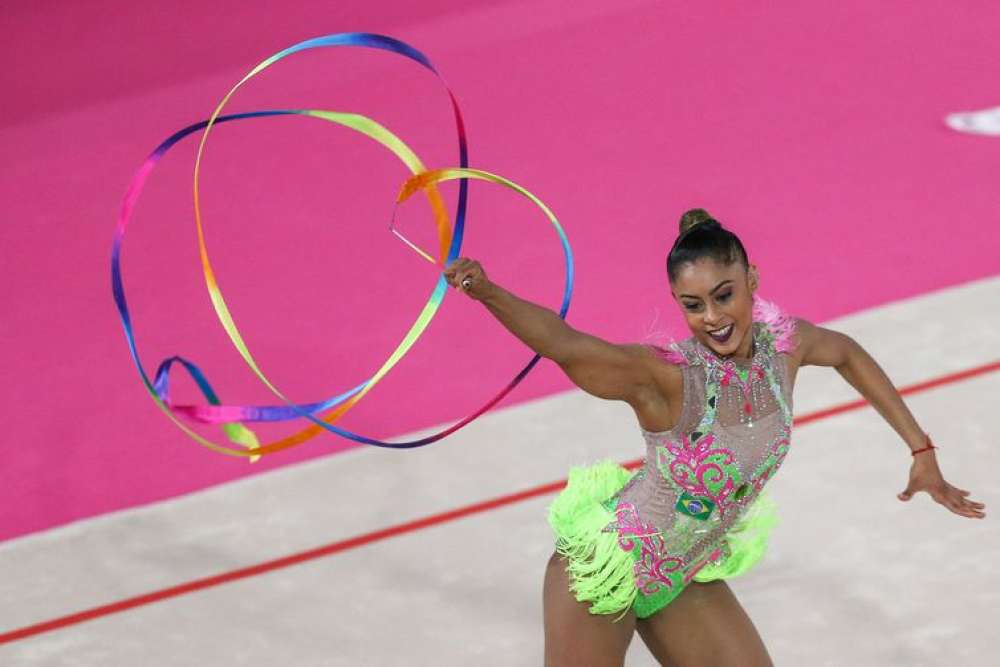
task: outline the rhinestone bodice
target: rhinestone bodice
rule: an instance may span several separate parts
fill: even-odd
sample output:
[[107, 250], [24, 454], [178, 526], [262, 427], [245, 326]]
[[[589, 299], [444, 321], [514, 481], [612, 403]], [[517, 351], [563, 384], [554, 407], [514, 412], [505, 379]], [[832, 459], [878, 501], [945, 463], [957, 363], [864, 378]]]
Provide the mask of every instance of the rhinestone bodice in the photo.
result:
[[[666, 432], [641, 431], [647, 445], [644, 466], [606, 506], [616, 512], [616, 521], [610, 528], [623, 535], [657, 535], [656, 552], [650, 556], [653, 562], [671, 561], [675, 570], [695, 567], [723, 543], [722, 537], [753, 501], [780, 466], [788, 450], [792, 418], [792, 395], [786, 355], [777, 351], [775, 330], [765, 321], [753, 321], [754, 351], [751, 360], [721, 359], [693, 337], [660, 351], [664, 359], [677, 364], [683, 376], [683, 404], [677, 424]], [[638, 583], [655, 584], [655, 571]], [[785, 344], [790, 336], [787, 326], [781, 333]]]

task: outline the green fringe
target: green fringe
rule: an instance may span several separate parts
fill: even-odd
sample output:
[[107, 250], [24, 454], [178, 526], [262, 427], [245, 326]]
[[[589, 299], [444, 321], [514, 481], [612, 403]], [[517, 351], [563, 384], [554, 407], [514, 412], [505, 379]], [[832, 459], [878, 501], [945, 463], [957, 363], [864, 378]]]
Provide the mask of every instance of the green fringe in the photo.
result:
[[734, 523], [725, 536], [729, 554], [718, 563], [710, 563], [698, 571], [693, 577], [694, 581], [703, 582], [721, 579], [726, 579], [741, 575], [750, 569], [761, 559], [767, 548], [770, 531], [778, 521], [775, 502], [762, 489], [758, 496], [739, 520]]
[[[634, 474], [613, 460], [607, 460], [583, 467], [573, 467], [569, 472], [567, 485], [548, 508], [548, 521], [556, 536], [556, 552], [566, 559], [571, 591], [578, 601], [589, 603], [591, 614], [609, 614], [626, 611], [634, 606], [639, 595], [634, 578], [635, 553], [619, 548], [617, 532], [601, 532], [616, 519], [614, 512], [606, 508], [604, 503], [619, 491]], [[766, 550], [770, 531], [777, 522], [776, 503], [762, 491], [739, 520], [735, 522], [725, 536], [724, 557], [719, 562], [706, 564], [693, 577], [694, 581], [703, 582], [734, 577], [745, 573], [759, 561]], [[669, 589], [669, 596], [657, 595], [640, 601], [647, 617], [674, 598], [684, 588], [682, 584]]]
[[590, 614], [608, 614], [628, 610], [635, 600], [638, 592], [634, 580], [633, 570], [635, 558], [632, 553], [618, 547], [618, 532], [600, 532], [616, 519], [614, 514], [601, 504], [619, 491], [634, 474], [614, 461], [608, 460], [586, 467], [575, 467], [570, 470], [567, 486], [549, 507], [548, 517], [549, 523], [557, 537], [556, 551], [568, 560], [567, 571], [570, 576], [570, 589], [578, 601], [591, 603]]

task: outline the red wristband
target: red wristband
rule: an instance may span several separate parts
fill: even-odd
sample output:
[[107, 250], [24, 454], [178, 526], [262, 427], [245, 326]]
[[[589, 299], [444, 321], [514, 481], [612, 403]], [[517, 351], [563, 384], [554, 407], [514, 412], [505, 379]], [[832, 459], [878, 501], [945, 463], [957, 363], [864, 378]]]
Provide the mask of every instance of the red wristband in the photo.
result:
[[927, 444], [925, 447], [915, 450], [911, 450], [911, 455], [914, 456], [919, 453], [925, 451], [926, 451], [938, 448], [933, 445], [930, 436], [925, 433]]

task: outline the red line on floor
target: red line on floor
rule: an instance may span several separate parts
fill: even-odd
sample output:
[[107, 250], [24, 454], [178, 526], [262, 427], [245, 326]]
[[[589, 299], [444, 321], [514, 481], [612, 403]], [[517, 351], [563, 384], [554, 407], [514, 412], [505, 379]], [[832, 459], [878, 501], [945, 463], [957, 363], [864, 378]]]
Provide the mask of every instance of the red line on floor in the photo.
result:
[[[35, 624], [0, 634], [0, 645], [159, 601], [284, 568], [379, 541], [558, 491], [566, 485], [565, 479], [386, 528], [298, 553], [220, 574], [195, 580]], [[946, 375], [899, 389], [901, 395], [909, 395], [1000, 370], [1000, 360], [982, 366]], [[868, 403], [861, 399], [811, 413], [795, 418], [794, 425], [801, 425], [862, 408]], [[633, 470], [642, 465], [642, 458], [623, 462], [623, 466]]]

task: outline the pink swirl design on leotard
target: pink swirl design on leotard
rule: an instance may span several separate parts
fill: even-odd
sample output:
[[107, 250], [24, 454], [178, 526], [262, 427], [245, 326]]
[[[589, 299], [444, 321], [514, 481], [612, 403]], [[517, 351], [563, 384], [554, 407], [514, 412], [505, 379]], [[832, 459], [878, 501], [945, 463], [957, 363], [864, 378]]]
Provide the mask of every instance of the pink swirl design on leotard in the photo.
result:
[[672, 588], [674, 583], [668, 575], [684, 567], [685, 560], [680, 557], [666, 555], [666, 546], [661, 534], [651, 523], [643, 523], [634, 504], [627, 502], [621, 502], [616, 509], [616, 525], [619, 535], [618, 544], [621, 549], [632, 552], [638, 544], [640, 549], [639, 558], [633, 567], [636, 585], [643, 594], [648, 595], [655, 593], [663, 586]]
[[782, 464], [790, 446], [790, 427], [785, 423], [780, 434], [770, 446], [769, 453], [776, 457], [774, 462], [758, 476], [751, 480], [754, 488], [755, 492], [760, 492], [768, 481], [773, 477]]
[[[720, 517], [724, 519], [728, 505], [728, 499], [733, 490], [733, 478], [727, 475], [721, 466], [732, 464], [735, 457], [734, 451], [721, 447], [712, 448], [715, 438], [714, 433], [709, 432], [692, 442], [687, 434], [682, 434], [680, 440], [667, 440], [658, 451], [659, 463], [661, 470], [666, 467], [675, 483], [692, 494], [707, 497], [713, 500], [719, 511]], [[709, 485], [724, 480], [723, 486], [716, 493], [710, 490]], [[722, 456], [721, 461], [706, 461], [710, 456], [715, 457]]]

